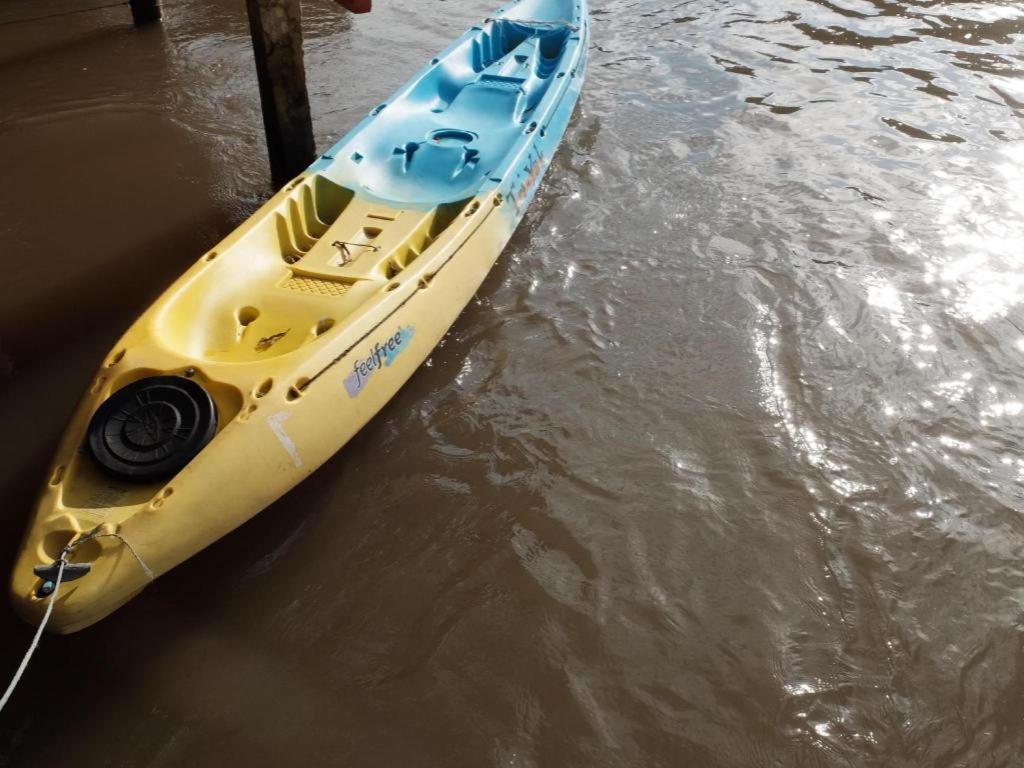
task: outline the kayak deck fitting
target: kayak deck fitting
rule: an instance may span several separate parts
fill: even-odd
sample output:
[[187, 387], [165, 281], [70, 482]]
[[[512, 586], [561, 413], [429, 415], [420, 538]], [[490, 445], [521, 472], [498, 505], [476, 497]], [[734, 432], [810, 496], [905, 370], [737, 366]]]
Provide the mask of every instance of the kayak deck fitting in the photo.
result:
[[58, 632], [73, 632], [106, 616], [159, 576], [251, 517], [300, 482], [345, 444], [394, 394], [428, 356], [471, 298], [520, 221], [567, 127], [582, 85], [588, 35], [585, 0], [518, 0], [467, 32], [233, 232], [186, 271], [128, 330], [102, 365], [63, 437], [11, 578], [12, 603], [28, 621], [38, 622], [46, 609], [55, 566], [65, 551], [76, 578], [61, 588], [48, 626]]

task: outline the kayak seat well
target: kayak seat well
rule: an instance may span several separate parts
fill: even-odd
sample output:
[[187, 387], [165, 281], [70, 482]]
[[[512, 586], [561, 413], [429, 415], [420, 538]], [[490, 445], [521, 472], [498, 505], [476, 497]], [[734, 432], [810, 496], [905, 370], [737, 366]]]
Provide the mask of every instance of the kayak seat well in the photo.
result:
[[296, 349], [322, 335], [326, 320], [335, 321], [342, 310], [327, 302], [340, 296], [352, 304], [376, 290], [372, 282], [357, 286], [360, 281], [339, 276], [327, 286], [298, 279], [291, 287], [295, 290], [280, 290], [279, 286], [294, 278], [291, 267], [319, 247], [330, 248], [327, 234], [353, 202], [353, 192], [316, 173], [295, 186], [281, 203], [240, 239], [214, 258], [200, 278], [184, 286], [159, 312], [154, 332], [164, 347], [191, 358], [229, 362], [248, 362], [274, 357]]
[[570, 37], [571, 27], [497, 18], [489, 22], [434, 64], [406, 93], [377, 112], [348, 150], [348, 164], [341, 174], [330, 173], [343, 184], [365, 190], [377, 198], [400, 204], [438, 204], [471, 197], [494, 169], [499, 167], [522, 135], [533, 112], [551, 86]]
[[[303, 180], [242, 237], [205, 265], [202, 278], [189, 282], [167, 302], [156, 319], [154, 333], [164, 347], [193, 359], [224, 363], [252, 363], [291, 353], [324, 337], [358, 308], [372, 299], [425, 252], [472, 203], [471, 198], [438, 205], [426, 211], [386, 209], [364, 200], [354, 200], [352, 192], [315, 173]], [[437, 135], [438, 142], [412, 152], [411, 168], [420, 152], [445, 151], [465, 167], [473, 164], [464, 144], [475, 136], [458, 131]]]

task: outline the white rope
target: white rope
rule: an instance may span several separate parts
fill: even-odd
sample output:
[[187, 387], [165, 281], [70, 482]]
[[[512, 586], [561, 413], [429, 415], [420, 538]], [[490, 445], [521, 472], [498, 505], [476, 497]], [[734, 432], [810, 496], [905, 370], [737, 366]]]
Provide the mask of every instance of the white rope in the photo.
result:
[[68, 563], [68, 557], [75, 547], [91, 539], [106, 537], [116, 538], [124, 545], [135, 558], [150, 581], [155, 578], [154, 573], [130, 543], [120, 534], [116, 532], [101, 532], [100, 526], [65, 546], [59, 557], [59, 567], [53, 590], [49, 597], [47, 608], [30, 645], [0, 702], [1, 713], [21, 679], [34, 653], [38, 647], [42, 635], [52, 613], [63, 577], [65, 567]]
[[120, 533], [114, 532], [100, 532], [100, 527], [97, 528], [75, 541], [71, 548], [91, 539], [106, 537], [110, 537], [118, 539], [129, 551], [137, 561], [147, 577], [152, 582], [155, 578], [154, 573], [130, 543]]
[[50, 596], [48, 605], [42, 620], [39, 625], [31, 643], [5, 693], [0, 701], [0, 712], [5, 707], [26, 669], [31, 658], [38, 646], [43, 632], [50, 617], [57, 598], [66, 563], [67, 548], [61, 552], [59, 568], [54, 589]]

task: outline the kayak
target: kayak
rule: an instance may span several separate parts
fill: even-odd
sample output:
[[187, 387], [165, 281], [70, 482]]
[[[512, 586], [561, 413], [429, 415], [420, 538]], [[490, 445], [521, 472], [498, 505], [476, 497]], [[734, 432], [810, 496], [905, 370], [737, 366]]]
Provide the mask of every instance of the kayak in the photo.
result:
[[104, 617], [138, 594], [147, 584], [249, 519], [315, 471], [379, 411], [427, 358], [479, 287], [527, 209], [570, 121], [584, 78], [588, 36], [586, 0], [517, 0], [474, 26], [216, 246], [202, 256], [132, 325], [105, 359], [73, 416], [59, 446], [14, 568], [10, 588], [14, 607], [27, 621], [38, 624], [51, 607], [47, 630], [74, 633]]

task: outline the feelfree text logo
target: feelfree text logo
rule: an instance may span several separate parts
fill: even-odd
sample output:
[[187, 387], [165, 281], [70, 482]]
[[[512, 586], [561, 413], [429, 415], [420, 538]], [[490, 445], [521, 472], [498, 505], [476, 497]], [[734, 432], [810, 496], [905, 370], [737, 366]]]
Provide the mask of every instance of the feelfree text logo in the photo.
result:
[[348, 395], [352, 398], [356, 397], [367, 385], [369, 380], [375, 372], [383, 367], [389, 367], [397, 356], [407, 347], [415, 332], [414, 326], [410, 325], [398, 329], [395, 333], [383, 341], [375, 343], [368, 357], [358, 359], [354, 361], [352, 373], [347, 376], [344, 383]]

